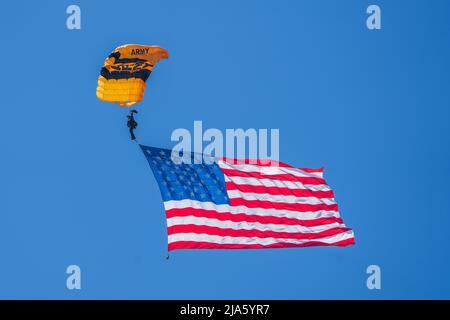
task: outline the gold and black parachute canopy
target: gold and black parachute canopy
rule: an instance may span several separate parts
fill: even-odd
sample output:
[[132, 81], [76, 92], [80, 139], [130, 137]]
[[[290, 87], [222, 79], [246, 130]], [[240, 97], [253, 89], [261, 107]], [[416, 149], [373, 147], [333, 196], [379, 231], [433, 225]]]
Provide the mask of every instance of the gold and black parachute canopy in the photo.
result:
[[106, 59], [100, 73], [96, 94], [98, 98], [104, 101], [115, 103], [123, 107], [130, 106], [143, 100], [144, 91], [146, 87], [146, 82], [156, 63], [163, 59], [167, 59], [169, 55], [166, 50], [158, 46], [150, 46], [131, 44], [121, 46], [115, 49]]

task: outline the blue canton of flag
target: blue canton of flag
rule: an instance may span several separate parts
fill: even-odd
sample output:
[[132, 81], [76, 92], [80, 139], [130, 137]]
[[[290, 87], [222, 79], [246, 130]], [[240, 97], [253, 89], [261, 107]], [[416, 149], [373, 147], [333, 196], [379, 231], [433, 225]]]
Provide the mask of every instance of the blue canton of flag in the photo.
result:
[[[207, 164], [203, 162], [199, 164], [195, 164], [196, 157], [201, 157], [201, 155], [190, 153], [191, 160], [190, 164], [182, 163], [175, 163], [172, 159], [172, 151], [165, 149], [144, 146], [140, 145], [149, 163], [160, 188], [163, 201], [178, 200], [182, 200], [187, 199], [192, 200], [212, 202], [216, 204], [228, 204], [229, 200], [225, 185], [224, 175], [217, 163]], [[173, 156], [180, 158], [177, 154]]]

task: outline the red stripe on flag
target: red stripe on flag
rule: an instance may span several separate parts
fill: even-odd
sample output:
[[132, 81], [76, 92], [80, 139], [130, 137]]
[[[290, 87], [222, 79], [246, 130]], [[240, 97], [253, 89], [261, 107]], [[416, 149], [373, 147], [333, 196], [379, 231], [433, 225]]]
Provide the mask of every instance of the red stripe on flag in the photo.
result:
[[248, 164], [260, 166], [265, 167], [278, 167], [295, 168], [301, 170], [305, 172], [314, 173], [321, 173], [325, 172], [323, 167], [314, 169], [308, 168], [297, 168], [285, 163], [274, 160], [268, 159], [238, 159], [222, 157], [221, 160], [229, 164], [235, 165]]
[[304, 168], [297, 168], [299, 169], [306, 172], [313, 173], [322, 173], [324, 172], [324, 168], [323, 167], [321, 168], [316, 169]]
[[315, 212], [323, 210], [328, 211], [338, 211], [338, 205], [336, 204], [326, 205], [328, 204], [307, 204], [295, 203], [277, 202], [257, 200], [247, 200], [240, 198], [231, 198], [230, 201], [230, 205], [235, 206], [244, 206], [250, 208], [276, 209], [281, 210], [286, 210], [302, 212]]
[[269, 245], [249, 244], [221, 244], [206, 242], [184, 241], [180, 241], [169, 243], [168, 250], [171, 251], [177, 249], [254, 249], [277, 248], [302, 247], [321, 246], [338, 246], [343, 247], [355, 244], [354, 238], [344, 240], [329, 244], [318, 241], [313, 241], [300, 244], [284, 243], [281, 242]]
[[253, 165], [267, 167], [280, 167], [295, 168], [285, 163], [274, 160], [268, 159], [239, 159], [229, 158], [223, 157], [221, 160], [229, 164], [236, 165], [248, 164]]
[[314, 233], [302, 233], [280, 232], [268, 230], [269, 231], [263, 231], [254, 229], [250, 230], [246, 229], [240, 229], [222, 228], [210, 226], [190, 224], [186, 224], [184, 225], [175, 225], [168, 228], [168, 233], [169, 235], [181, 233], [190, 233], [214, 235], [225, 237], [252, 237], [265, 238], [296, 239], [301, 240], [318, 239], [339, 234], [351, 230], [348, 228], [337, 227]]
[[244, 177], [260, 179], [265, 179], [285, 181], [301, 182], [303, 184], [317, 185], [321, 185], [326, 184], [325, 180], [321, 178], [313, 177], [303, 177], [295, 176], [291, 174], [277, 174], [269, 175], [263, 174], [256, 172], [247, 172], [231, 169], [220, 168], [224, 174], [230, 177]]
[[300, 226], [311, 227], [336, 223], [342, 224], [343, 222], [342, 218], [334, 217], [320, 218], [307, 220], [303, 220], [291, 218], [270, 216], [251, 215], [243, 213], [235, 214], [227, 212], [218, 212], [213, 210], [209, 210], [190, 208], [182, 208], [180, 209], [171, 209], [166, 211], [167, 219], [174, 217], [183, 217], [192, 216], [202, 218], [216, 219], [222, 221], [243, 222], [267, 224], [297, 225]]

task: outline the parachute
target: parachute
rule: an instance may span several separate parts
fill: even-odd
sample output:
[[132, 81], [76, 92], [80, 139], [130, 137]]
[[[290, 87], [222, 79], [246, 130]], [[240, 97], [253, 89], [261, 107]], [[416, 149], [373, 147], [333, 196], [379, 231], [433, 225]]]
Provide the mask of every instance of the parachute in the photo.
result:
[[144, 93], [146, 86], [146, 82], [156, 63], [163, 59], [167, 59], [169, 55], [168, 51], [158, 46], [151, 46], [131, 44], [117, 47], [106, 59], [100, 73], [96, 94], [99, 99], [105, 101], [117, 104], [122, 107], [129, 107], [138, 102], [143, 100]]

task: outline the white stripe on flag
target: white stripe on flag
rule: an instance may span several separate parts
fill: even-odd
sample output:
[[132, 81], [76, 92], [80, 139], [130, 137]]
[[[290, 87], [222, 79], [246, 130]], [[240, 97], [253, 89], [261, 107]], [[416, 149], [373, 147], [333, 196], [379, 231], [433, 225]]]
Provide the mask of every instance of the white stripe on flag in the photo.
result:
[[314, 205], [321, 204], [332, 205], [337, 203], [333, 199], [329, 198], [306, 197], [302, 197], [279, 195], [264, 194], [254, 193], [242, 192], [238, 190], [229, 190], [227, 192], [230, 199], [241, 198], [247, 200], [254, 200], [275, 202], [279, 203], [302, 204], [307, 204]]
[[328, 218], [333, 217], [340, 218], [339, 212], [323, 210], [312, 212], [303, 212], [286, 210], [254, 208], [250, 208], [243, 206], [231, 206], [227, 204], [221, 205], [214, 204], [213, 202], [203, 202], [187, 199], [185, 200], [177, 200], [165, 201], [164, 204], [165, 210], [189, 208], [190, 207], [197, 209], [212, 210], [220, 213], [243, 214], [262, 216], [284, 217], [302, 220], [312, 220], [322, 218]]
[[317, 185], [313, 185], [305, 184], [298, 182], [286, 181], [266, 179], [261, 179], [250, 177], [240, 177], [223, 175], [225, 176], [225, 182], [232, 182], [238, 185], [262, 186], [269, 187], [276, 187], [281, 188], [296, 189], [318, 191], [329, 191], [332, 189], [327, 185], [323, 184]]

